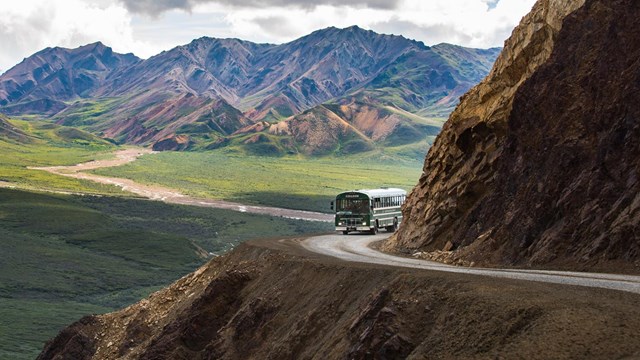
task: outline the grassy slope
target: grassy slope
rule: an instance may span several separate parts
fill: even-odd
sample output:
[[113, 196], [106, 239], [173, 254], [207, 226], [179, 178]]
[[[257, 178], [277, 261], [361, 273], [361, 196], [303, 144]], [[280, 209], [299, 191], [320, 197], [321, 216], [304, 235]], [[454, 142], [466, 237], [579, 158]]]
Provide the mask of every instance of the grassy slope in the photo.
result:
[[31, 170], [26, 167], [33, 166], [44, 166], [69, 165], [101, 158], [109, 157], [115, 146], [83, 131], [35, 120], [31, 121], [11, 120], [11, 124], [29, 136], [28, 142], [18, 142], [0, 136], [0, 181], [10, 182], [17, 187], [28, 188], [110, 194], [123, 194], [120, 190], [113, 186], [102, 185], [91, 182], [58, 176], [39, 170]]
[[251, 238], [285, 236], [331, 230], [330, 224], [305, 222], [219, 210], [165, 204], [157, 202], [119, 198], [30, 193], [16, 190], [0, 189], [0, 246], [3, 252], [0, 261], [0, 359], [31, 359], [40, 351], [44, 341], [53, 336], [64, 326], [89, 313], [107, 312], [134, 302], [196, 268], [205, 261], [202, 252], [223, 252], [241, 241]]
[[329, 212], [329, 202], [338, 192], [358, 188], [369, 188], [383, 186], [398, 187], [410, 190], [417, 181], [421, 173], [422, 162], [403, 160], [393, 156], [374, 153], [341, 158], [261, 157], [235, 154], [221, 150], [206, 152], [166, 152], [143, 157], [135, 162], [121, 167], [97, 170], [96, 172], [105, 175], [131, 178], [144, 183], [154, 183], [176, 188], [195, 196], [230, 200], [299, 209]]

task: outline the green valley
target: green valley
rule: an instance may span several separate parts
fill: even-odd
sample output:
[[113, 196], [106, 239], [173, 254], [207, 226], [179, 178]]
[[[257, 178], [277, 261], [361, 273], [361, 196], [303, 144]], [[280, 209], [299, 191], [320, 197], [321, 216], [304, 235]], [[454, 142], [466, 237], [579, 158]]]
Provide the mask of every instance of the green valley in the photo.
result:
[[201, 152], [166, 152], [145, 156], [132, 163], [118, 167], [101, 169], [94, 172], [102, 175], [129, 178], [142, 183], [163, 185], [193, 196], [206, 198], [221, 199], [250, 204], [257, 204], [313, 211], [329, 212], [329, 203], [336, 194], [344, 190], [385, 186], [402, 188], [410, 190], [421, 174], [421, 164], [417, 161], [404, 158], [397, 155], [373, 152], [345, 157], [308, 158], [296, 156], [275, 158], [254, 156], [220, 150]]
[[[293, 236], [332, 231], [330, 223], [311, 222], [207, 208], [166, 204], [161, 202], [138, 199], [114, 186], [59, 176], [29, 167], [66, 165], [111, 158], [114, 151], [122, 148], [81, 130], [28, 117], [19, 120], [2, 117], [0, 145], [0, 180], [3, 186], [15, 189], [0, 188], [0, 243], [3, 249], [0, 270], [0, 358], [31, 359], [41, 350], [43, 342], [55, 335], [62, 327], [88, 314], [109, 312], [135, 302], [198, 267], [212, 255], [226, 252], [240, 242], [254, 238]], [[403, 146], [342, 157], [318, 157], [292, 156], [270, 157], [250, 155], [235, 147], [199, 152], [163, 152], [145, 156], [127, 165], [93, 171], [111, 176], [128, 177], [139, 182], [164, 185], [195, 196], [248, 203], [327, 212], [333, 195], [345, 189], [382, 186], [410, 188], [420, 175], [421, 165], [411, 154], [423, 151], [415, 143]], [[68, 192], [94, 195], [67, 195], [54, 192]]]
[[34, 193], [0, 188], [0, 239], [2, 250], [0, 265], [0, 341], [0, 359], [31, 359], [40, 351], [44, 342], [53, 336], [64, 326], [88, 314], [112, 311], [132, 303], [173, 281], [204, 263], [211, 253], [223, 253], [243, 241], [254, 238], [289, 236], [330, 231], [331, 224], [294, 220], [197, 207], [170, 205], [152, 201], [98, 196], [77, 196]]

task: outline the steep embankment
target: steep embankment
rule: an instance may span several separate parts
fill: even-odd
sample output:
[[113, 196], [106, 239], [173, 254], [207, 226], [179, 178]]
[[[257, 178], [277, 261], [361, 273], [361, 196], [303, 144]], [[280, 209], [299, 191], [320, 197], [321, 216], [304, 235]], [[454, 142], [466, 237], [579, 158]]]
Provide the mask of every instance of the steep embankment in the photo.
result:
[[637, 295], [600, 290], [422, 271], [348, 263], [302, 252], [295, 242], [273, 240], [243, 244], [229, 254], [211, 261], [200, 269], [150, 297], [117, 313], [86, 317], [63, 331], [45, 347], [39, 359], [48, 359], [64, 356], [80, 359], [107, 359], [208, 358], [228, 359], [377, 358], [513, 358], [615, 358], [640, 355], [640, 344], [635, 331], [640, 325], [640, 311], [637, 307]]
[[640, 27], [638, 23], [640, 8], [634, 1], [575, 1], [541, 0], [514, 31], [487, 79], [467, 94], [451, 116], [426, 158], [423, 175], [411, 194], [404, 209], [406, 220], [399, 234], [385, 246], [389, 249], [404, 251], [427, 250], [455, 250], [453, 256], [486, 264], [507, 264], [637, 272], [640, 268], [640, 237], [637, 233], [640, 203], [638, 178], [640, 147], [638, 94], [640, 73]]

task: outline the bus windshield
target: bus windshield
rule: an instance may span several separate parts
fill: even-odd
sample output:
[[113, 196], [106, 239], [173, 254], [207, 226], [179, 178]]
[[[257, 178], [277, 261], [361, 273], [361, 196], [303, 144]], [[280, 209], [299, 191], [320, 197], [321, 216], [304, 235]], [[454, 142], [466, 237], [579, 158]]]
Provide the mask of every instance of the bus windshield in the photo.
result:
[[356, 213], [360, 214], [369, 212], [369, 201], [364, 199], [341, 199], [337, 200], [337, 204], [336, 209], [337, 212], [347, 212]]

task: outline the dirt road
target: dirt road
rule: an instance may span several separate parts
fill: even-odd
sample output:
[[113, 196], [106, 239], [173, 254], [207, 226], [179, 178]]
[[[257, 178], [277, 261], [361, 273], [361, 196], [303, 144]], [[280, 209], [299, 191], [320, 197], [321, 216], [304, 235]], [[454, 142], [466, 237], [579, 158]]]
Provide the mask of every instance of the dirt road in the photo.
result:
[[93, 161], [70, 166], [36, 167], [30, 168], [45, 171], [62, 176], [93, 181], [98, 183], [114, 185], [119, 187], [126, 191], [149, 199], [168, 203], [215, 208], [296, 219], [311, 221], [333, 222], [333, 216], [329, 214], [298, 210], [241, 204], [227, 201], [193, 197], [183, 194], [175, 189], [154, 185], [142, 184], [129, 179], [102, 176], [83, 172], [89, 170], [123, 165], [131, 162], [144, 155], [152, 154], [153, 151], [146, 149], [126, 149], [115, 152], [115, 159]]
[[409, 268], [414, 268], [465, 274], [478, 275], [550, 283], [602, 288], [625, 291], [640, 294], [640, 276], [558, 271], [507, 269], [472, 268], [448, 265], [436, 262], [400, 257], [380, 252], [369, 247], [371, 243], [385, 239], [390, 234], [381, 234], [374, 236], [353, 234], [355, 235], [329, 235], [313, 237], [302, 241], [301, 245], [306, 249], [312, 252], [326, 255], [350, 262], [360, 262]]

